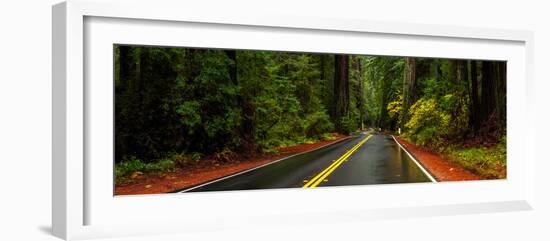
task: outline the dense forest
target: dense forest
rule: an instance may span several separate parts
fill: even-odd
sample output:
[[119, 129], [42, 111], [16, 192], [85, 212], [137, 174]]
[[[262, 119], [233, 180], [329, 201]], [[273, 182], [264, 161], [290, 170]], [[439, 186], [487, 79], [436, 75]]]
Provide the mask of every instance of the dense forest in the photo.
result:
[[[505, 145], [506, 127], [506, 62], [494, 61], [402, 57], [392, 57], [238, 50], [148, 47], [114, 45], [115, 71], [115, 162], [119, 165], [126, 163], [163, 163], [168, 166], [189, 160], [197, 161], [206, 156], [224, 157], [234, 155], [250, 155], [272, 151], [277, 147], [331, 138], [332, 133], [348, 134], [371, 127], [400, 135], [415, 143], [440, 150], [447, 148], [488, 148]], [[457, 153], [467, 158], [472, 153]]]

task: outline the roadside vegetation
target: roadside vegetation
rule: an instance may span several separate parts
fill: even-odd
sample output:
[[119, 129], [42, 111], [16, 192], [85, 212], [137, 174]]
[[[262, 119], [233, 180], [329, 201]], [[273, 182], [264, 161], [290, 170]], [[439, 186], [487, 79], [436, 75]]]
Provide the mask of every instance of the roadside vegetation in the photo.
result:
[[[497, 179], [506, 178], [506, 66], [504, 62], [452, 60], [416, 59], [413, 64], [409, 59], [405, 71], [404, 87], [397, 100], [390, 103], [387, 107], [391, 117], [397, 121], [397, 127], [402, 133], [402, 137], [414, 143], [446, 156], [448, 160], [455, 162], [476, 174], [489, 179]], [[408, 105], [402, 99], [408, 99], [411, 104], [407, 111], [404, 107]]]
[[[180, 153], [181, 154], [173, 153], [160, 160], [150, 161], [146, 162], [133, 156], [128, 157], [122, 161], [115, 163], [115, 182], [118, 184], [131, 183], [137, 178], [143, 175], [156, 176], [160, 176], [167, 173], [174, 172], [187, 168], [199, 167], [206, 162], [211, 165], [235, 164], [240, 161], [246, 160], [244, 157], [228, 149], [223, 150], [212, 154], [208, 156], [204, 156], [203, 154], [196, 152], [190, 154]], [[301, 144], [312, 144], [320, 141], [334, 141], [340, 136], [336, 133], [325, 133], [318, 139], [308, 139], [282, 144], [276, 148], [267, 149], [260, 153], [257, 152], [255, 156], [249, 156], [250, 159], [259, 158], [277, 154], [278, 149], [295, 146]]]
[[414, 143], [442, 153], [467, 168], [489, 178], [505, 178], [506, 62], [396, 57], [386, 57], [261, 51], [151, 47], [115, 45], [115, 179], [118, 183], [146, 173], [163, 173], [207, 162], [218, 164], [228, 163], [276, 153], [279, 148], [331, 139], [370, 127], [375, 127], [397, 133]]
[[[162, 172], [193, 164], [204, 159], [212, 159], [222, 162], [276, 152], [277, 148], [332, 138], [332, 132], [346, 133], [356, 128], [357, 123], [333, 111], [336, 105], [332, 103], [333, 82], [344, 81], [341, 77], [334, 80], [334, 60], [330, 60], [328, 55], [258, 51], [146, 47], [115, 45], [115, 114], [115, 177], [119, 180], [137, 173]], [[346, 114], [349, 108], [345, 106]]]
[[450, 159], [458, 163], [462, 166], [485, 178], [494, 179], [501, 179], [506, 178], [506, 142], [505, 139], [494, 146], [486, 147], [485, 146], [479, 147], [452, 147], [445, 151]]

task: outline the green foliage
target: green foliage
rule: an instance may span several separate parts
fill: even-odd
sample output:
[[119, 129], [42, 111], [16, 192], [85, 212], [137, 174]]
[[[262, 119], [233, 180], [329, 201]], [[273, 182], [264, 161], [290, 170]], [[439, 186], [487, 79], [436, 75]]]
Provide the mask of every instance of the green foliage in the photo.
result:
[[[506, 154], [505, 135], [499, 145], [491, 146], [496, 142], [487, 139], [487, 135], [480, 134], [480, 130], [472, 126], [473, 118], [481, 114], [479, 106], [475, 106], [472, 99], [477, 99], [477, 105], [487, 103], [486, 96], [480, 95], [480, 90], [488, 86], [480, 85], [478, 79], [489, 78], [494, 78], [493, 73], [481, 73], [491, 75], [480, 78], [480, 70], [477, 71], [477, 76], [472, 80], [470, 75], [472, 66], [476, 68], [477, 64], [466, 67], [467, 62], [459, 60], [431, 59], [417, 59], [416, 73], [417, 77], [419, 99], [408, 110], [409, 118], [405, 126], [405, 137], [418, 144], [426, 146], [445, 155], [462, 166], [486, 178], [506, 178]], [[391, 114], [397, 103], [392, 103], [388, 106], [388, 110]], [[471, 81], [476, 81], [477, 89], [470, 89], [474, 86]], [[487, 130], [494, 130], [486, 126]], [[499, 138], [499, 136], [490, 138]]]
[[449, 137], [459, 137], [463, 135], [469, 131], [469, 111], [468, 106], [466, 102], [463, 97], [458, 94], [447, 94], [440, 98], [440, 105], [443, 112], [447, 113], [449, 120], [448, 130], [444, 133]]
[[410, 120], [405, 125], [408, 134], [413, 141], [424, 145], [430, 142], [439, 142], [439, 138], [447, 128], [450, 120], [450, 116], [441, 110], [440, 106], [437, 104], [437, 100], [433, 98], [427, 99], [422, 98], [410, 107]]
[[369, 57], [364, 58], [365, 61], [364, 74], [366, 81], [365, 86], [366, 96], [366, 105], [365, 105], [367, 117], [369, 119], [370, 125], [390, 129], [394, 129], [398, 121], [399, 116], [397, 115], [390, 116], [388, 112], [388, 105], [389, 103], [398, 99], [403, 85], [404, 58], [392, 57]]
[[332, 133], [324, 133], [323, 135], [322, 133], [321, 139], [324, 140], [334, 140], [338, 137], [336, 136]]
[[173, 171], [176, 166], [176, 162], [171, 159], [162, 159], [156, 162], [148, 163], [142, 161], [133, 157], [128, 157], [130, 158], [115, 164], [115, 179], [120, 180], [128, 177], [134, 173], [138, 172], [143, 173], [157, 173], [162, 172]]
[[322, 138], [323, 135], [334, 130], [334, 124], [330, 120], [330, 116], [326, 113], [323, 109], [307, 115], [305, 121], [306, 124], [305, 129], [305, 134], [307, 137], [318, 138]]
[[286, 140], [297, 138], [302, 122], [297, 116], [301, 110], [298, 99], [293, 95], [295, 87], [289, 79], [275, 79], [271, 85], [267, 86], [265, 94], [255, 97], [256, 114], [256, 123], [257, 123], [255, 135], [261, 147], [268, 148], [279, 145]]
[[[241, 108], [237, 101], [239, 87], [230, 79], [230, 68], [232, 61], [223, 50], [209, 50], [145, 47], [126, 47], [129, 52], [125, 60], [117, 59], [118, 73], [115, 77], [116, 153], [117, 162], [132, 156], [151, 162], [160, 160], [172, 152], [212, 152], [227, 147], [234, 148], [241, 143], [240, 135], [234, 135], [236, 129], [241, 123]], [[123, 75], [120, 67], [124, 62], [128, 69]], [[116, 50], [120, 54], [120, 46]]]
[[504, 137], [503, 140], [497, 145], [493, 147], [483, 147], [460, 148], [449, 150], [449, 157], [462, 166], [486, 178], [506, 178], [506, 142]]
[[356, 122], [356, 118], [349, 116], [343, 116], [340, 121], [342, 125], [342, 129], [343, 129], [345, 133], [351, 133], [356, 130], [358, 129], [358, 123]]
[[[318, 78], [320, 77], [313, 56], [305, 54], [273, 53], [264, 53], [266, 63], [264, 75], [272, 79], [258, 84], [254, 83], [254, 88], [253, 104], [255, 108], [254, 122], [256, 123], [254, 135], [261, 148], [268, 151], [274, 147], [306, 142], [310, 138], [320, 138], [322, 134], [333, 130], [334, 126], [318, 94], [319, 88]], [[258, 73], [248, 73], [244, 76], [240, 75], [244, 79], [252, 79]]]
[[237, 102], [239, 87], [231, 79], [229, 73], [229, 68], [232, 63], [224, 51], [219, 50], [195, 50], [188, 53], [188, 58], [182, 70], [182, 75], [175, 94], [180, 98], [175, 100], [177, 102], [176, 109], [177, 116], [182, 124], [181, 129], [187, 132], [187, 136], [191, 137], [189, 141], [189, 146], [182, 149], [192, 151], [210, 152], [228, 147], [234, 148], [240, 144], [240, 137], [234, 134], [234, 130], [241, 124], [241, 114], [242, 110]]
[[403, 109], [403, 94], [399, 95], [397, 99], [388, 103], [387, 108], [388, 114], [390, 118], [396, 118], [400, 120], [400, 114], [402, 113]]
[[422, 145], [431, 144], [437, 145], [442, 143], [444, 137], [458, 135], [467, 131], [468, 113], [466, 108], [460, 104], [459, 98], [452, 94], [448, 94], [439, 98], [434, 97], [430, 98], [422, 98], [412, 105], [409, 110], [410, 114], [410, 119], [405, 125], [406, 129], [406, 133], [409, 138], [415, 142]]
[[180, 117], [180, 121], [184, 128], [188, 130], [190, 135], [191, 133], [192, 135], [196, 127], [202, 123], [202, 120], [200, 114], [200, 103], [197, 101], [185, 101], [180, 105], [176, 107], [176, 112]]
[[[411, 69], [403, 57], [349, 56], [349, 78], [335, 78], [335, 55], [285, 52], [125, 46], [116, 45], [114, 50], [115, 64], [115, 144], [116, 176], [124, 176], [134, 172], [152, 172], [198, 161], [205, 156], [213, 156], [217, 159], [228, 161], [244, 151], [257, 152], [272, 152], [278, 147], [330, 138], [336, 126], [340, 132], [351, 133], [367, 125], [393, 131], [405, 124], [405, 134], [414, 141], [421, 144], [442, 144], [445, 140], [463, 138], [471, 129], [469, 82], [457, 78], [457, 69], [465, 70], [463, 62], [441, 59], [416, 58], [415, 76], [417, 86], [411, 97], [404, 87], [405, 72]], [[480, 150], [470, 150], [456, 154], [461, 158], [470, 159]], [[408, 108], [403, 104], [404, 94], [414, 103]], [[349, 87], [334, 89], [335, 83], [347, 83]], [[333, 96], [342, 96], [350, 100], [336, 102]], [[335, 103], [347, 103], [339, 106], [337, 113]]]

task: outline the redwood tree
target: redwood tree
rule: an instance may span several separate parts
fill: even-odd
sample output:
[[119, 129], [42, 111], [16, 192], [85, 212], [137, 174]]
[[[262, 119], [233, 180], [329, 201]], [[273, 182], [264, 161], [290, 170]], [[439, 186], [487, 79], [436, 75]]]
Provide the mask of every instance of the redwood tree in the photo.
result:
[[403, 87], [403, 107], [402, 112], [401, 127], [403, 128], [405, 124], [408, 120], [408, 114], [410, 106], [413, 105], [417, 98], [417, 63], [416, 59], [408, 56], [405, 60], [404, 76]]
[[334, 110], [335, 126], [337, 131], [342, 133], [346, 132], [343, 125], [342, 120], [345, 117], [347, 117], [349, 110], [349, 55], [335, 55], [335, 67], [334, 90], [334, 95], [335, 105]]

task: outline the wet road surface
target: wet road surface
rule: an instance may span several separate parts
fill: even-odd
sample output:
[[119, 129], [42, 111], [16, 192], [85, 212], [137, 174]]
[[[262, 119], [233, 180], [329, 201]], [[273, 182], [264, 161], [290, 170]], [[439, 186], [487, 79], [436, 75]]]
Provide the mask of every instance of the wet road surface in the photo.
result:
[[374, 133], [363, 133], [334, 144], [309, 152], [289, 157], [261, 167], [222, 178], [186, 189], [181, 192], [241, 190], [280, 188], [291, 188], [354, 185], [402, 183], [431, 182], [430, 177], [408, 155], [394, 140], [392, 136]]

